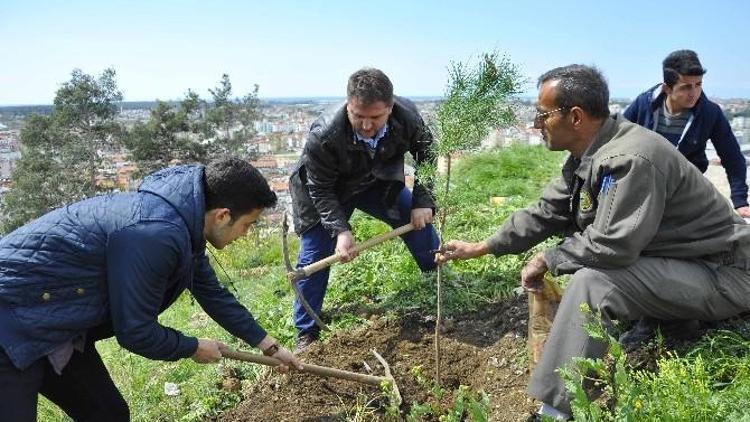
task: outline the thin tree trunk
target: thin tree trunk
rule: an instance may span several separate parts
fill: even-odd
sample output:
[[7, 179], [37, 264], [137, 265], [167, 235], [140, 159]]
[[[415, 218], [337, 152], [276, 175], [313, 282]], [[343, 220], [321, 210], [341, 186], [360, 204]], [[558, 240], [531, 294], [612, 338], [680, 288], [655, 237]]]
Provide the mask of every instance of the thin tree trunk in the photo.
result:
[[[437, 385], [441, 385], [441, 359], [440, 334], [442, 323], [442, 265], [438, 265], [436, 281], [437, 286], [436, 297], [437, 307], [435, 333], [435, 380]], [[439, 239], [441, 239], [441, 250], [442, 248], [442, 239], [444, 238], [445, 224], [447, 210], [451, 171], [451, 158], [450, 153], [447, 156], [446, 185], [445, 186], [444, 200], [443, 202], [444, 206], [440, 212], [439, 233]]]

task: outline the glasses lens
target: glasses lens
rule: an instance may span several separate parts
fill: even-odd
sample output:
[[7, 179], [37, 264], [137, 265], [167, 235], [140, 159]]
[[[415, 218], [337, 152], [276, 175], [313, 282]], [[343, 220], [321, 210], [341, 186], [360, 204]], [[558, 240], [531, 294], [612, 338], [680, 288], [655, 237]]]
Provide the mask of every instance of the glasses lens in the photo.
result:
[[545, 117], [548, 113], [537, 111], [535, 116], [534, 119], [534, 124], [536, 125], [540, 125], [545, 121]]

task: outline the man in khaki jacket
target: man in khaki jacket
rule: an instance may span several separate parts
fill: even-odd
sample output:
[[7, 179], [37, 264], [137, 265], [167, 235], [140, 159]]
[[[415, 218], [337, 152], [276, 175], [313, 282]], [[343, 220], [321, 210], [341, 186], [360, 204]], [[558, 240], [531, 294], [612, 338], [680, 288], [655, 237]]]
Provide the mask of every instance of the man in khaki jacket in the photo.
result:
[[540, 77], [537, 115], [534, 122], [550, 150], [566, 150], [571, 153], [562, 170], [562, 177], [547, 187], [537, 205], [513, 213], [495, 235], [481, 242], [450, 241], [435, 258], [440, 264], [452, 259], [468, 259], [491, 253], [497, 256], [523, 252], [551, 236], [560, 235], [564, 238], [559, 244], [535, 255], [521, 271], [522, 284], [529, 290], [539, 289], [546, 271], [555, 274], [572, 273], [539, 363], [532, 375], [528, 392], [543, 403], [540, 413], [563, 419], [570, 416], [570, 398], [556, 369], [570, 364], [573, 357], [600, 358], [605, 352], [604, 344], [589, 337], [583, 328], [585, 317], [580, 310], [581, 303], [601, 312], [604, 325], [610, 328], [612, 320], [634, 320], [644, 316], [667, 320], [682, 319], [720, 320], [750, 309], [750, 229], [703, 175], [661, 136], [617, 116], [610, 116], [608, 109], [609, 96], [606, 81], [597, 69], [577, 64], [550, 70]]

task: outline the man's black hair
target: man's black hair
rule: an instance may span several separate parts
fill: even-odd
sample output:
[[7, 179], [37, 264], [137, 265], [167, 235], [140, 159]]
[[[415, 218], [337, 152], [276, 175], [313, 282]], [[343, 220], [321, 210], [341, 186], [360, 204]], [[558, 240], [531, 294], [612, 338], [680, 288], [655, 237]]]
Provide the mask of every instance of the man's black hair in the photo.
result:
[[706, 73], [706, 69], [702, 67], [697, 54], [691, 50], [684, 49], [675, 51], [669, 54], [663, 61], [663, 80], [669, 87], [673, 87], [678, 80], [680, 76], [701, 76]]
[[575, 106], [579, 107], [594, 118], [605, 118], [609, 116], [609, 94], [607, 82], [602, 74], [596, 67], [574, 64], [553, 69], [540, 76], [537, 87], [548, 81], [559, 81], [556, 87], [556, 105], [566, 111]]
[[262, 174], [247, 161], [237, 158], [222, 158], [208, 164], [205, 168], [204, 177], [206, 205], [206, 211], [218, 208], [229, 208], [233, 220], [256, 209], [262, 209], [274, 207], [277, 201], [276, 195], [270, 188]]
[[381, 70], [373, 68], [363, 68], [352, 74], [349, 78], [347, 86], [347, 100], [356, 99], [363, 105], [368, 106], [377, 102], [381, 101], [388, 105], [393, 104], [393, 86], [390, 80]]

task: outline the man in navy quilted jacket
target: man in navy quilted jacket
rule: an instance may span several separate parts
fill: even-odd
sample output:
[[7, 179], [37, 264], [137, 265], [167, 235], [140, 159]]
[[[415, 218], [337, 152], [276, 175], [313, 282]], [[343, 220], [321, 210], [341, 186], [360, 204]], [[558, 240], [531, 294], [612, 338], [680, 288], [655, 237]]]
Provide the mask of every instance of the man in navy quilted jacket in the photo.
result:
[[742, 217], [750, 217], [750, 208], [748, 204], [748, 194], [746, 162], [727, 119], [718, 105], [707, 98], [702, 89], [703, 76], [706, 72], [694, 50], [678, 50], [669, 54], [663, 61], [663, 82], [640, 94], [628, 107], [623, 114], [628, 120], [655, 131], [667, 139], [693, 164], [702, 172], [707, 171], [708, 161], [705, 153], [707, 140], [711, 140], [725, 170], [730, 187], [733, 206]]
[[206, 241], [219, 250], [245, 234], [264, 209], [275, 205], [276, 197], [260, 173], [244, 160], [229, 158], [204, 166], [180, 166], [159, 171], [147, 177], [136, 192], [114, 194], [87, 199], [50, 212], [0, 239], [0, 417], [6, 421], [32, 421], [36, 419], [37, 399], [39, 392], [62, 408], [73, 420], [129, 420], [128, 406], [113, 383], [94, 346], [94, 341], [114, 335], [123, 348], [150, 359], [171, 361], [189, 357], [201, 363], [218, 361], [225, 346], [219, 341], [191, 337], [159, 323], [158, 316], [176, 300], [185, 289], [189, 290], [204, 310], [227, 331], [285, 363], [281, 369], [300, 368], [299, 360], [267, 334], [243, 305], [219, 283], [206, 255]]

